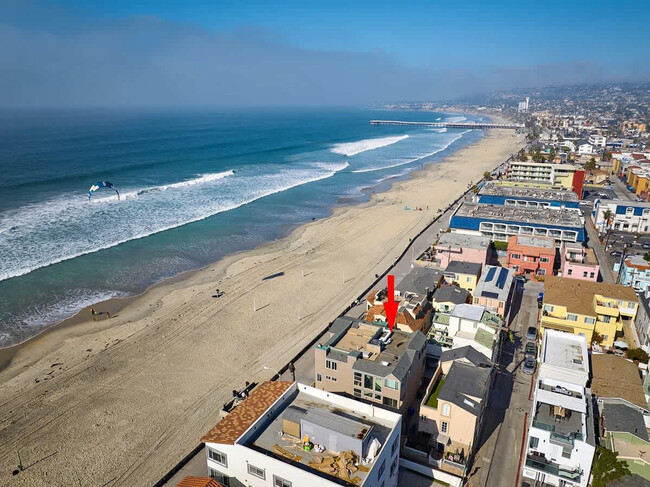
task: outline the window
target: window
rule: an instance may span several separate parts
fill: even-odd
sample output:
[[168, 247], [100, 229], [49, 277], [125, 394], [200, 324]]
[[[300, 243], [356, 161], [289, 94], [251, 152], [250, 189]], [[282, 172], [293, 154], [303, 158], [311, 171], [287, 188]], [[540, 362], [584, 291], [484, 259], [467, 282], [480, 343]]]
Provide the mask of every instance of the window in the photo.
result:
[[316, 381], [318, 382], [322, 382], [322, 376], [319, 372], [316, 377]]
[[354, 372], [354, 385], [360, 387], [362, 384], [362, 374], [359, 372]]
[[390, 477], [392, 477], [394, 476], [397, 469], [398, 462], [398, 458], [395, 458], [391, 465], [390, 472]]
[[544, 307], [544, 311], [551, 313], [554, 311], [554, 306], [550, 305], [545, 305]]
[[394, 455], [397, 449], [399, 444], [398, 439], [399, 441], [399, 438], [395, 438], [392, 444], [391, 449], [391, 455]]
[[540, 260], [541, 263], [546, 263], [550, 262], [550, 259], [547, 257], [541, 257]]
[[441, 432], [443, 433], [447, 433], [448, 431], [448, 423], [444, 421], [442, 422], [441, 423]]
[[361, 391], [362, 390], [354, 388], [356, 389], [353, 389], [353, 395], [356, 397], [361, 397]]
[[585, 317], [584, 320], [585, 323], [590, 325], [594, 325], [595, 323], [595, 318], [587, 317]]
[[546, 274], [546, 270], [544, 269], [538, 269], [537, 274], [541, 276], [547, 275]]
[[569, 268], [571, 269], [568, 269], [567, 275], [570, 275], [568, 276], [572, 275], [573, 271], [573, 269]]
[[583, 271], [583, 278], [586, 278], [588, 274], [588, 273], [587, 271]]
[[571, 450], [567, 450], [566, 452], [563, 448], [562, 453], [562, 457], [567, 458], [571, 458]]
[[248, 473], [254, 476], [262, 479], [265, 480], [265, 469], [259, 468], [254, 466], [250, 464], [248, 464]]
[[515, 272], [519, 270], [519, 266], [517, 265], [513, 265], [512, 268]]
[[603, 339], [603, 341], [607, 341], [608, 339], [608, 335], [601, 335]]
[[210, 459], [219, 464], [225, 467], [227, 467], [228, 466], [227, 461], [227, 455], [211, 448], [209, 448], [208, 451], [208, 455]]
[[377, 400], [381, 400], [382, 398], [381, 394], [379, 394], [375, 393], [374, 398]]
[[398, 382], [394, 380], [388, 379], [384, 379], [384, 387], [389, 388], [387, 389], [397, 390], [398, 388]]
[[374, 383], [374, 390], [377, 392], [381, 392], [382, 388], [382, 379], [380, 378], [375, 378]]
[[539, 443], [539, 439], [535, 437], [531, 436], [530, 438], [529, 445], [530, 448], [537, 448]]
[[390, 407], [397, 408], [397, 400], [384, 396], [383, 399], [383, 404], [388, 406]]
[[372, 398], [373, 394], [372, 391], [364, 391], [363, 396], [364, 394], [364, 397]]
[[590, 272], [590, 278], [591, 278], [593, 279], [595, 275], [595, 274], [594, 272]]
[[513, 253], [512, 255], [511, 253], [511, 259], [520, 259], [522, 255]]
[[567, 321], [571, 321], [575, 322], [579, 319], [578, 318], [576, 314], [568, 313], [566, 316]]
[[332, 381], [333, 382], [337, 382], [337, 378], [332, 376], [326, 376], [326, 380]]
[[291, 482], [284, 479], [275, 475], [273, 475], [273, 486], [276, 487], [292, 487], [292, 483]]
[[208, 469], [208, 475], [215, 480], [225, 487], [230, 487], [229, 479], [230, 478], [215, 469], [209, 468]]
[[325, 365], [327, 369], [333, 370], [337, 370], [337, 362], [332, 360], [327, 359]]
[[428, 418], [426, 416], [422, 415], [420, 417], [420, 421], [424, 422], [428, 422]]
[[632, 215], [634, 213], [634, 209], [631, 207], [627, 207], [626, 210], [626, 216]]
[[385, 459], [381, 464], [378, 471], [378, 480], [381, 479], [382, 476], [385, 470]]
[[368, 389], [372, 389], [373, 387], [373, 377], [368, 375], [364, 375], [364, 388]]
[[445, 416], [450, 416], [450, 405], [446, 403], [442, 405], [442, 415]]

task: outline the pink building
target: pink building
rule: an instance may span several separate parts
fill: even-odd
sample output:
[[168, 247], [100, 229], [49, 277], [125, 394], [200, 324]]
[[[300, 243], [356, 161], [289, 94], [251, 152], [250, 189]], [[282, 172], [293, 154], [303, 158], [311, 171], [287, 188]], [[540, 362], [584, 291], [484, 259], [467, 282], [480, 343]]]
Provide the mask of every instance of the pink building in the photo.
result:
[[561, 258], [561, 267], [558, 276], [583, 280], [597, 282], [599, 274], [599, 263], [593, 249], [584, 247], [578, 243], [565, 243], [562, 244], [560, 252]]
[[446, 269], [451, 261], [469, 262], [481, 264], [483, 266], [489, 262], [490, 254], [490, 239], [487, 237], [454, 233], [443, 233], [435, 247], [436, 251], [435, 258], [435, 266]]

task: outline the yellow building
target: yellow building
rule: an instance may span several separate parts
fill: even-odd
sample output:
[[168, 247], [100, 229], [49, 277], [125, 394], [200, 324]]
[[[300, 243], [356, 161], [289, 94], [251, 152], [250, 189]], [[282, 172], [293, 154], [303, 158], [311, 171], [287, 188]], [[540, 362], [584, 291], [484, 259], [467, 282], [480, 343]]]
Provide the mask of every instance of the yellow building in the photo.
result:
[[635, 193], [636, 195], [640, 195], [648, 190], [649, 185], [650, 181], [650, 176], [646, 173], [643, 174], [638, 176], [637, 179], [637, 184], [635, 187]]
[[453, 260], [448, 265], [444, 272], [445, 280], [450, 284], [455, 284], [473, 294], [480, 276], [481, 275], [482, 265], [478, 263], [458, 261]]
[[552, 329], [584, 336], [590, 343], [594, 331], [602, 336], [602, 346], [612, 346], [617, 334], [623, 331], [623, 324], [634, 320], [638, 309], [638, 302], [636, 294], [631, 287], [586, 281], [576, 279], [547, 276], [545, 282], [544, 305], [540, 325], [540, 333], [544, 333], [544, 329]]

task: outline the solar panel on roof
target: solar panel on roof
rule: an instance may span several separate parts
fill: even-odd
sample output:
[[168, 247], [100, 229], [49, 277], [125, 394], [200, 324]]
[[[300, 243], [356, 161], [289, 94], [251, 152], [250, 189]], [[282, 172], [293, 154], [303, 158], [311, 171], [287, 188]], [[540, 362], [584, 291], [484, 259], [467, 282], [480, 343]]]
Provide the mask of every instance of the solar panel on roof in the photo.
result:
[[489, 269], [486, 277], [486, 281], [490, 281], [493, 279], [496, 269], [496, 267], [490, 267], [490, 269]]
[[504, 288], [506, 279], [508, 274], [506, 269], [501, 267], [500, 272], [497, 281], [497, 286], [502, 289]]

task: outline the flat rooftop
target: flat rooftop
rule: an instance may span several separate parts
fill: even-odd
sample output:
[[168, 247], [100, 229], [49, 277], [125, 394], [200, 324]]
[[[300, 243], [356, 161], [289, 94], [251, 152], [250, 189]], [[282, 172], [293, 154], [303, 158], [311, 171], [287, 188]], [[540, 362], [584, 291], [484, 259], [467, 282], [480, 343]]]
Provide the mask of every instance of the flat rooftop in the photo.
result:
[[551, 210], [540, 208], [536, 208], [508, 206], [498, 206], [464, 202], [458, 209], [453, 216], [479, 219], [484, 220], [497, 220], [521, 224], [530, 223], [548, 227], [557, 226], [575, 228], [582, 228], [583, 225], [579, 213], [572, 209], [559, 209]]
[[555, 243], [554, 239], [548, 237], [534, 236], [518, 235], [514, 235], [516, 245], [548, 249], [555, 249]]
[[[314, 467], [329, 458], [343, 453], [326, 450], [319, 453], [316, 448], [306, 452], [302, 447], [302, 439], [284, 431], [283, 419], [292, 420], [297, 411], [305, 415], [309, 422], [322, 428], [355, 438], [370, 436], [375, 438], [381, 443], [381, 449], [391, 447], [386, 444], [394, 426], [389, 422], [376, 417], [370, 417], [353, 410], [328, 402], [298, 389], [283, 408], [278, 409], [254, 435], [247, 440], [246, 446], [282, 460], [292, 466], [304, 470], [341, 485], [352, 485], [362, 486], [373, 473], [374, 462], [363, 464], [361, 468], [351, 473], [347, 481], [341, 476], [331, 475]], [[318, 444], [318, 438], [314, 438], [313, 443]], [[359, 477], [354, 484], [352, 480]]]
[[573, 191], [539, 188], [534, 188], [519, 186], [513, 186], [507, 187], [491, 184], [486, 184], [479, 193], [479, 196], [484, 195], [498, 196], [543, 201], [550, 201], [575, 202], [579, 201], [577, 196]]
[[[410, 334], [400, 331], [395, 328], [391, 336], [388, 328], [368, 323], [356, 323], [335, 343], [331, 344], [334, 348], [348, 352], [362, 352], [364, 360], [393, 362], [398, 359], [404, 349], [403, 345], [409, 340]], [[385, 345], [379, 353], [376, 350], [379, 344], [379, 339], [383, 336], [390, 337], [390, 342]]]
[[543, 364], [547, 364], [565, 369], [587, 374], [589, 373], [589, 365], [587, 347], [586, 341], [584, 337], [552, 330], [546, 330], [543, 338], [544, 344], [540, 360]]
[[443, 233], [435, 247], [446, 247], [459, 248], [457, 247], [485, 250], [489, 247], [491, 240], [487, 237], [473, 235], [469, 235], [457, 233], [448, 233]]

